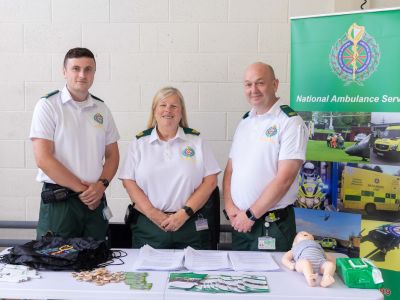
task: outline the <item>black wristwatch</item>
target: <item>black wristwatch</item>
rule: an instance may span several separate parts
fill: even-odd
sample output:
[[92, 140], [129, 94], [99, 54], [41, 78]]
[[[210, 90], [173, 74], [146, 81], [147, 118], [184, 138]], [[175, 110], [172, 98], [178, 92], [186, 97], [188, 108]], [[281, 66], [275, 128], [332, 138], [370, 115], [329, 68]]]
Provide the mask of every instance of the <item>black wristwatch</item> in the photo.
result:
[[194, 215], [194, 212], [192, 208], [188, 206], [183, 206], [183, 208], [187, 215], [190, 217]]
[[257, 219], [253, 213], [250, 208], [246, 210], [246, 216], [252, 221], [256, 221]]
[[109, 185], [109, 181], [107, 179], [101, 178], [98, 180], [100, 183], [101, 181], [104, 186], [106, 189]]

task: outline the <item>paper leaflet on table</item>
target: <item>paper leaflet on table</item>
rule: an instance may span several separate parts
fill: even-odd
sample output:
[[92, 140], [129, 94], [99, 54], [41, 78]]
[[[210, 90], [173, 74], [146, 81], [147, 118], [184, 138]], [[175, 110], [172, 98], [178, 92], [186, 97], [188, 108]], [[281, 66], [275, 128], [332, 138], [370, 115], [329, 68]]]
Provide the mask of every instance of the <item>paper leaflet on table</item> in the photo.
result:
[[184, 252], [180, 251], [177, 252], [173, 251], [157, 250], [148, 245], [145, 245], [139, 249], [139, 255], [133, 267], [138, 270], [178, 270], [183, 268], [183, 264]]

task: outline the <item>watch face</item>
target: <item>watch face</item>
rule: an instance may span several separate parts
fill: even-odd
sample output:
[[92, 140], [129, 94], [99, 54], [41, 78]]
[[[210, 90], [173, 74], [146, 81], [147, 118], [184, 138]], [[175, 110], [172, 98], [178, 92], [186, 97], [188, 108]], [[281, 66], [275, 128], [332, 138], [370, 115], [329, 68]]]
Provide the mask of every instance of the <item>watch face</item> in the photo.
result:
[[246, 215], [250, 220], [255, 221], [256, 221], [256, 219], [254, 215], [253, 214], [249, 208], [247, 211], [246, 209]]

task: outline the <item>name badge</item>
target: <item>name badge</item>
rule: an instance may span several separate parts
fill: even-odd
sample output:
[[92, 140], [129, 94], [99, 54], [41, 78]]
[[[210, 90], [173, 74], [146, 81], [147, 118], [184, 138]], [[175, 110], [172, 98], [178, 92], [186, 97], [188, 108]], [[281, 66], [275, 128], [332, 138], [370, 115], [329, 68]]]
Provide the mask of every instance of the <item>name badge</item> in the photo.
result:
[[110, 208], [107, 206], [106, 205], [103, 209], [102, 214], [103, 212], [103, 218], [108, 221], [109, 220], [113, 217], [113, 215]]
[[195, 221], [195, 223], [196, 231], [200, 231], [209, 229], [208, 222], [208, 220], [204, 218], [200, 218]]
[[275, 238], [267, 236], [263, 236], [258, 238], [258, 249], [263, 250], [275, 250], [276, 248], [275, 242]]

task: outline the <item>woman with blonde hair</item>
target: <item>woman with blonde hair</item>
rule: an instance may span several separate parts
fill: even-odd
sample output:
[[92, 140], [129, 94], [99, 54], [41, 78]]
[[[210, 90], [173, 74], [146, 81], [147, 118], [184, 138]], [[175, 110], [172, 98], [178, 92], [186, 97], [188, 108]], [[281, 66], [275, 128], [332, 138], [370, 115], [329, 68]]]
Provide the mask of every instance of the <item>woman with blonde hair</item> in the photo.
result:
[[153, 100], [150, 117], [146, 129], [138, 134], [131, 143], [119, 176], [135, 207], [133, 221], [131, 227], [134, 249], [147, 244], [155, 248], [184, 248], [188, 246], [198, 249], [210, 249], [210, 231], [208, 227], [207, 214], [203, 208], [217, 184], [217, 179], [220, 169], [209, 147], [202, 139], [199, 132], [188, 127], [187, 116], [183, 97], [178, 89], [171, 87], [165, 87], [158, 91]]

